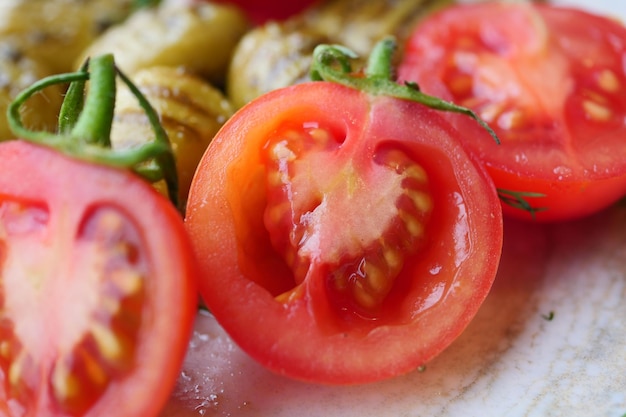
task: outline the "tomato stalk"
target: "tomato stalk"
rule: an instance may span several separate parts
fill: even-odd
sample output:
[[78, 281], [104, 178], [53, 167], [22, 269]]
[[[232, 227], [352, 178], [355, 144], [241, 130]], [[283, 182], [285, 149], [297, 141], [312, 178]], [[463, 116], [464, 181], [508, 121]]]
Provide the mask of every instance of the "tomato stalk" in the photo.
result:
[[[178, 182], [174, 156], [168, 137], [160, 122], [158, 114], [139, 90], [115, 65], [113, 55], [107, 54], [90, 59], [78, 72], [49, 76], [38, 81], [20, 93], [9, 106], [7, 110], [8, 123], [16, 137], [42, 145], [51, 147], [71, 157], [98, 164], [133, 170], [150, 182], [165, 180], [170, 198], [174, 204], [178, 206]], [[131, 149], [112, 149], [110, 137], [114, 114], [116, 87], [116, 75], [126, 84], [137, 99], [149, 120], [155, 135], [154, 140]], [[59, 115], [58, 132], [33, 131], [26, 128], [21, 121], [20, 108], [30, 97], [52, 85], [70, 83]], [[85, 94], [87, 80], [89, 88]]]
[[354, 73], [350, 60], [357, 58], [356, 54], [346, 47], [335, 45], [318, 45], [314, 50], [311, 68], [311, 79], [317, 81], [329, 81], [337, 83], [366, 92], [372, 95], [383, 95], [416, 102], [437, 110], [460, 113], [470, 117], [478, 122], [482, 127], [486, 129], [498, 145], [500, 140], [492, 128], [472, 110], [421, 92], [419, 87], [416, 83], [408, 82], [401, 84], [393, 80], [392, 59], [397, 45], [394, 37], [388, 37], [375, 44], [363, 74]]
[[137, 10], [143, 8], [155, 7], [159, 5], [161, 2], [161, 0], [134, 0], [131, 5], [131, 6], [133, 10]]
[[532, 219], [536, 219], [536, 213], [547, 210], [549, 209], [546, 207], [533, 207], [525, 198], [542, 198], [546, 196], [545, 194], [541, 193], [509, 190], [500, 188], [496, 188], [501, 201], [510, 206], [524, 211], [530, 214]]

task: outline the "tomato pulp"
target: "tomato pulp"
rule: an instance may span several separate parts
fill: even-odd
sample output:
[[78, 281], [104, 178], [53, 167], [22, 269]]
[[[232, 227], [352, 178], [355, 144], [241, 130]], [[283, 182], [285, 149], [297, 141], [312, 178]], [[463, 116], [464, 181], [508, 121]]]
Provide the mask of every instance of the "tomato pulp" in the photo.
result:
[[410, 371], [437, 355], [463, 331], [488, 293], [498, 266], [502, 241], [501, 209], [494, 187], [483, 168], [462, 149], [458, 134], [434, 111], [416, 103], [367, 93], [330, 82], [310, 82], [271, 92], [245, 106], [231, 118], [213, 140], [200, 163], [190, 191], [185, 222], [201, 266], [200, 290], [208, 307], [235, 342], [258, 361], [274, 371], [301, 380], [334, 384], [350, 384], [379, 380]]
[[622, 197], [626, 191], [626, 69], [626, 28], [617, 21], [578, 10], [543, 4], [490, 2], [482, 4], [457, 5], [433, 15], [418, 26], [408, 41], [398, 72], [400, 80], [417, 82], [425, 92], [473, 109], [495, 130], [502, 141], [500, 147], [483, 138], [485, 133], [462, 118], [452, 114], [445, 115], [458, 129], [467, 134], [466, 144], [485, 164], [496, 185], [506, 200], [517, 194], [533, 207], [504, 204], [505, 213], [517, 217], [544, 220], [564, 220], [587, 215], [606, 207]]
[[179, 212], [146, 182], [130, 172], [74, 160], [48, 148], [21, 141], [11, 141], [0, 144], [2, 171], [0, 175], [0, 325], [0, 414], [11, 416], [154, 416], [163, 407], [176, 380], [185, 354], [197, 305], [196, 266]]

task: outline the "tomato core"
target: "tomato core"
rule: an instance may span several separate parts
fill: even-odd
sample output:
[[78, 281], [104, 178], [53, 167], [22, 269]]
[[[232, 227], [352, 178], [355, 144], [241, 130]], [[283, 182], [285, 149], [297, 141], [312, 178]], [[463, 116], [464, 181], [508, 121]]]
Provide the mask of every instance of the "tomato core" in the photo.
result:
[[[344, 147], [345, 133], [321, 127], [316, 123], [305, 123], [301, 130], [287, 129], [280, 131], [264, 146], [267, 175], [268, 204], [265, 210], [265, 223], [274, 246], [291, 269], [297, 285], [323, 272], [327, 287], [339, 304], [337, 308], [356, 308], [361, 315], [372, 316], [387, 296], [403, 266], [405, 257], [413, 253], [424, 234], [432, 203], [427, 186], [426, 172], [400, 149], [389, 146], [377, 150], [364, 173], [353, 165], [364, 158], [359, 148], [352, 146]], [[362, 191], [367, 183], [381, 193], [375, 197]], [[288, 300], [299, 293], [297, 286], [288, 292], [278, 298]], [[346, 217], [335, 217], [333, 213], [351, 213]], [[326, 170], [320, 171], [319, 166], [327, 166]]]
[[[83, 413], [99, 399], [112, 380], [129, 371], [134, 364], [134, 351], [142, 322], [141, 314], [145, 296], [144, 281], [150, 272], [139, 249], [142, 245], [135, 225], [118, 208], [102, 206], [87, 213], [75, 235], [68, 240], [54, 237], [54, 230], [68, 225], [52, 224], [47, 208], [42, 204], [4, 199], [0, 203], [0, 254], [3, 296], [0, 302], [3, 317], [0, 329], [0, 367], [5, 376], [5, 392], [22, 403], [37, 401], [41, 394], [50, 391], [58, 409], [75, 414]], [[63, 257], [68, 244], [74, 246], [71, 264]], [[49, 322], [57, 323], [52, 331]]]

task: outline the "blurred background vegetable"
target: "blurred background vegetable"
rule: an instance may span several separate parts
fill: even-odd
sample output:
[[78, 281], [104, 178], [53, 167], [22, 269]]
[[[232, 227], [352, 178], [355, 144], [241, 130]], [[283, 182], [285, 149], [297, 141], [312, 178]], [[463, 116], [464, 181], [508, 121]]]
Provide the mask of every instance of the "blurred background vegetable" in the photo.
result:
[[[179, 185], [178, 201], [184, 206], [195, 169], [206, 148], [221, 126], [233, 113], [232, 107], [221, 91], [200, 77], [181, 68], [160, 66], [143, 69], [131, 75], [133, 83], [137, 86], [160, 116], [162, 125], [168, 135], [175, 156]], [[111, 136], [112, 147], [119, 149], [140, 146], [154, 137], [150, 123], [130, 90], [124, 85], [119, 85]], [[168, 194], [164, 182], [160, 181], [155, 184], [159, 191]]]
[[124, 20], [131, 13], [133, 0], [91, 0], [87, 1], [65, 0], [2, 0], [0, 7], [0, 38], [4, 42], [11, 42], [24, 54], [48, 65], [52, 72], [68, 72], [74, 69], [73, 63], [84, 48], [109, 27]]
[[251, 25], [242, 10], [232, 5], [219, 5], [207, 2], [171, 2], [162, 2], [159, 6], [140, 9], [122, 23], [110, 28], [84, 50], [73, 65], [78, 68], [87, 57], [113, 53], [118, 67], [126, 73], [133, 73], [139, 70], [153, 66], [183, 66], [217, 84], [222, 83], [235, 46]]
[[333, 43], [345, 45], [362, 56], [367, 56], [375, 43], [388, 35], [394, 35], [401, 43], [410, 30], [425, 16], [437, 9], [454, 2], [453, 0], [386, 0], [382, 1], [360, 0], [330, 0], [315, 5], [301, 13], [281, 22], [269, 22], [253, 29], [246, 34], [236, 48], [228, 70], [226, 85], [226, 91], [234, 106], [238, 108], [253, 99], [268, 91], [307, 80], [313, 47], [320, 43]]
[[[5, 41], [0, 41], [0, 141], [14, 138], [5, 115], [10, 102], [23, 90], [39, 79], [51, 74], [50, 68], [42, 62], [22, 53], [18, 46], [11, 42]], [[54, 131], [57, 125], [57, 117], [62, 101], [63, 87], [56, 85], [48, 88], [30, 98], [20, 110], [23, 123], [26, 127], [36, 130]]]

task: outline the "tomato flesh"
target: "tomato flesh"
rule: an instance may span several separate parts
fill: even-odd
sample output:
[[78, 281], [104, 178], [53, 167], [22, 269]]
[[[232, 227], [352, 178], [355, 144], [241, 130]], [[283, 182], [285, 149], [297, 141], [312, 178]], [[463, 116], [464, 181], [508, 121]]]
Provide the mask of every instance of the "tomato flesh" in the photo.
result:
[[[343, 146], [343, 137], [314, 124], [310, 129], [295, 129], [277, 133], [264, 147], [267, 167], [267, 189], [268, 201], [265, 210], [265, 224], [275, 249], [280, 252], [293, 272], [295, 283], [301, 283], [319, 270], [328, 271], [329, 290], [351, 301], [350, 305], [365, 314], [375, 309], [386, 297], [407, 256], [415, 249], [415, 241], [423, 237], [426, 220], [432, 208], [425, 172], [398, 148], [382, 149], [374, 155], [358, 155], [364, 149], [356, 146]], [[369, 156], [375, 163], [362, 175], [357, 164]], [[378, 190], [376, 199], [360, 190], [366, 186]], [[345, 219], [332, 213], [351, 213]], [[319, 166], [327, 166], [328, 170], [320, 171]], [[289, 297], [293, 290], [280, 297]]]
[[[141, 325], [141, 309], [145, 296], [144, 279], [150, 274], [145, 259], [138, 257], [140, 243], [137, 238], [137, 232], [116, 209], [102, 207], [85, 219], [77, 235], [70, 268], [58, 271], [62, 277], [76, 277], [76, 285], [65, 288], [52, 280], [40, 281], [47, 275], [45, 269], [52, 261], [49, 247], [36, 245], [49, 220], [49, 213], [25, 204], [5, 201], [0, 206], [2, 222], [10, 242], [5, 247], [7, 258], [3, 270], [5, 291], [9, 294], [2, 306], [7, 316], [21, 318], [3, 329], [2, 338], [4, 350], [0, 364], [16, 398], [26, 402], [45, 388], [41, 384], [49, 384], [54, 398], [65, 410], [82, 412], [100, 397], [114, 374], [123, 374], [132, 368], [132, 360]], [[45, 328], [51, 324], [39, 318], [41, 312], [30, 307], [46, 303], [44, 297], [57, 300], [58, 304], [46, 311], [46, 315], [52, 323], [63, 323], [63, 317], [80, 317], [81, 325], [68, 328], [61, 325], [52, 335]], [[50, 366], [50, 381], [41, 381], [39, 363], [46, 359], [46, 348], [52, 342], [60, 348]], [[30, 253], [29, 259], [23, 260], [13, 254]], [[32, 281], [31, 286], [24, 288], [24, 281]]]
[[[195, 311], [195, 259], [191, 256], [180, 218], [172, 206], [143, 181], [129, 173], [70, 160], [51, 150], [16, 141], [0, 144], [3, 173], [0, 177], [0, 282], [2, 293], [0, 300], [0, 374], [2, 402], [8, 406], [7, 415], [87, 416], [122, 415], [155, 415], [163, 404], [178, 375], [178, 368], [182, 363]], [[154, 372], [160, 375], [154, 382], [144, 380]], [[118, 404], [123, 397], [132, 397], [131, 404]], [[153, 399], [154, 392], [160, 392], [162, 399]]]
[[343, 384], [369, 382], [408, 372], [443, 351], [466, 327], [488, 292], [496, 272], [502, 241], [501, 209], [492, 184], [483, 168], [464, 152], [456, 132], [435, 112], [417, 104], [384, 97], [374, 97], [336, 84], [321, 82], [301, 84], [265, 95], [239, 111], [217, 135], [201, 161], [190, 191], [185, 221], [203, 272], [200, 286], [204, 301], [223, 327], [246, 352], [273, 371], [298, 379], [322, 383]]
[[626, 191], [626, 146], [622, 139], [626, 134], [626, 97], [623, 93], [626, 77], [623, 63], [626, 58], [626, 29], [618, 22], [577, 10], [533, 3], [487, 3], [454, 6], [432, 16], [417, 27], [408, 43], [398, 74], [400, 81], [416, 81], [424, 91], [473, 109], [494, 128], [502, 141], [501, 147], [483, 139], [484, 133], [462, 117], [447, 115], [456, 127], [478, 140], [466, 140], [469, 148], [484, 161], [497, 187], [510, 191], [543, 194], [544, 197], [528, 199], [539, 212], [530, 212], [504, 204], [505, 213], [518, 217], [545, 220], [563, 220], [587, 215], [603, 208], [620, 198]]

